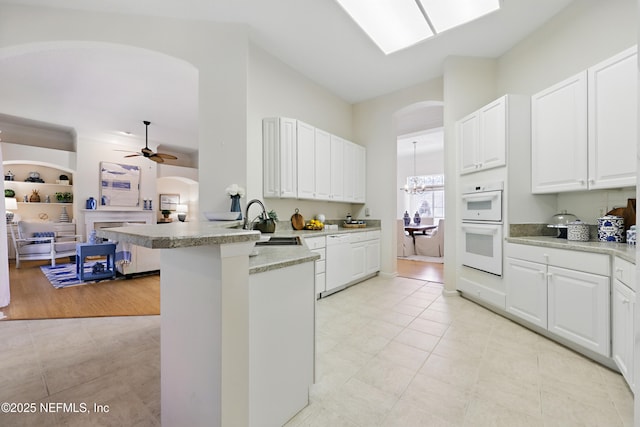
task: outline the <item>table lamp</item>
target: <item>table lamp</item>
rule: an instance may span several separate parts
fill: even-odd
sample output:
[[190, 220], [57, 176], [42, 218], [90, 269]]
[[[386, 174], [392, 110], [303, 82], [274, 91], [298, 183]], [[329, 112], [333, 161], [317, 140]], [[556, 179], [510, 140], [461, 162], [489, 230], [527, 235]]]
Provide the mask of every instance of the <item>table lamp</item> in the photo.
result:
[[11, 198], [5, 197], [6, 220], [7, 225], [8, 224], [12, 222], [14, 217], [14, 213], [10, 211], [18, 209], [17, 202], [15, 198]]
[[186, 215], [188, 211], [188, 205], [184, 204], [178, 204], [176, 210], [179, 221], [184, 222], [186, 218]]

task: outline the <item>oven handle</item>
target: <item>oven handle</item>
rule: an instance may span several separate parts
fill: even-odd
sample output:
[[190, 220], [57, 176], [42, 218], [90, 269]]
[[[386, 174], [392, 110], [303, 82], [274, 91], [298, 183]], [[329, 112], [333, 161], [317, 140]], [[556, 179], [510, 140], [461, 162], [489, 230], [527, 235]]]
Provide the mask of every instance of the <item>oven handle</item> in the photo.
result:
[[491, 194], [462, 194], [461, 197], [464, 200], [485, 201], [490, 201], [498, 198], [498, 193], [495, 193]]
[[461, 230], [466, 231], [473, 232], [474, 234], [493, 235], [497, 234], [499, 230], [495, 227], [487, 228], [476, 227], [463, 225]]

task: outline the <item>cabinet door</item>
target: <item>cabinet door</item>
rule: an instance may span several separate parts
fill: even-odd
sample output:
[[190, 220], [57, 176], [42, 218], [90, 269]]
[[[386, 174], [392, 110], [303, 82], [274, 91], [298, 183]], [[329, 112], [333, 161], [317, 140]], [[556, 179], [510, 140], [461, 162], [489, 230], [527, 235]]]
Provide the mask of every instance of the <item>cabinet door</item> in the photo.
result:
[[263, 197], [267, 198], [271, 197], [275, 198], [280, 196], [280, 150], [279, 139], [280, 131], [278, 118], [267, 118], [263, 120]]
[[343, 146], [344, 144], [342, 139], [331, 134], [330, 143], [331, 148], [330, 152], [331, 158], [330, 164], [331, 176], [331, 189], [330, 200], [337, 201], [342, 201], [344, 198], [344, 193]]
[[297, 198], [297, 121], [294, 119], [280, 118], [280, 198]]
[[315, 198], [319, 200], [329, 200], [331, 193], [331, 149], [330, 134], [319, 129], [315, 129]]
[[380, 271], [380, 239], [368, 241], [366, 245], [366, 261], [365, 274], [371, 274]]
[[480, 109], [479, 118], [478, 160], [481, 169], [487, 169], [502, 166], [506, 164], [506, 97], [503, 97]]
[[532, 96], [532, 193], [549, 193], [587, 189], [587, 73], [583, 72]]
[[354, 177], [355, 181], [354, 196], [354, 202], [359, 203], [365, 203], [366, 195], [366, 151], [365, 147], [359, 145], [355, 145], [355, 163], [354, 167], [355, 171]]
[[527, 321], [543, 328], [547, 328], [547, 265], [511, 258], [506, 258], [506, 269], [505, 274], [507, 291], [506, 300], [506, 310], [511, 313]]
[[612, 296], [612, 356], [616, 364], [632, 390], [634, 390], [634, 326], [633, 328], [635, 305], [635, 293], [628, 288], [616, 278], [613, 285]]
[[610, 286], [608, 277], [551, 266], [548, 266], [548, 330], [556, 334], [604, 356], [609, 357], [610, 353]]
[[351, 258], [352, 264], [352, 275], [351, 280], [355, 280], [365, 276], [366, 266], [366, 244], [362, 242], [351, 244], [351, 250], [352, 254]]
[[354, 167], [355, 161], [355, 144], [345, 140], [343, 143], [343, 193], [344, 197], [343, 200], [347, 202], [353, 202], [355, 199], [355, 174], [356, 172]]
[[313, 199], [315, 194], [315, 128], [298, 120], [297, 125], [297, 197], [300, 199]]
[[614, 188], [636, 185], [636, 159], [637, 123], [637, 48], [634, 47], [588, 69], [588, 87], [589, 115], [588, 119], [589, 155], [589, 189]]
[[475, 113], [460, 120], [457, 124], [458, 139], [460, 142], [460, 147], [461, 155], [460, 174], [463, 174], [473, 172], [477, 170], [479, 166], [478, 161], [478, 154], [479, 122], [479, 117], [477, 113]]

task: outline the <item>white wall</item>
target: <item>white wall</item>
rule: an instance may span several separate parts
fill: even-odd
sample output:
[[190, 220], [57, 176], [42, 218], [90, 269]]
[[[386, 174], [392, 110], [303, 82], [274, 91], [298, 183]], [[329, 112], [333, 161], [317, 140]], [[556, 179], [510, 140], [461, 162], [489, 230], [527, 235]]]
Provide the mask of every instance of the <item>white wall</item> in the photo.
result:
[[[262, 119], [268, 117], [288, 117], [297, 119], [361, 145], [366, 145], [364, 141], [352, 137], [352, 108], [350, 104], [313, 82], [255, 45], [251, 45], [249, 58], [248, 93], [247, 186], [247, 196], [241, 202], [244, 209], [248, 200], [255, 198], [262, 199]], [[348, 212], [352, 212], [357, 208], [347, 203], [323, 202], [268, 198], [264, 201], [268, 210], [272, 209], [277, 212], [281, 221], [288, 221], [297, 207], [307, 220], [322, 212], [327, 218], [344, 218]]]
[[397, 271], [396, 248], [396, 223], [397, 209], [395, 201], [399, 190], [397, 186], [397, 132], [393, 117], [398, 110], [421, 101], [443, 101], [442, 79], [438, 78], [386, 95], [354, 105], [354, 138], [367, 147], [367, 187], [366, 191], [367, 205], [352, 213], [357, 216], [364, 216], [361, 211], [367, 206], [373, 218], [378, 218], [382, 221], [381, 248], [381, 273], [387, 275], [395, 275]]

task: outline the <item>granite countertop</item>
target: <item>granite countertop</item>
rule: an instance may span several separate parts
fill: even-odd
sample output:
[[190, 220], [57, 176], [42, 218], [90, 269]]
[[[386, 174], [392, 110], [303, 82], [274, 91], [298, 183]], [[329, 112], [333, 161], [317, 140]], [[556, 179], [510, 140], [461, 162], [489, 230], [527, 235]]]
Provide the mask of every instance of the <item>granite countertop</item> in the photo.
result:
[[100, 237], [154, 249], [166, 249], [229, 243], [235, 243], [259, 240], [260, 233], [258, 231], [237, 229], [225, 227], [216, 222], [174, 222], [176, 223], [149, 225], [135, 225], [123, 227], [106, 228], [97, 230], [96, 236]]
[[[167, 249], [215, 244], [234, 243], [259, 240], [260, 232], [252, 230], [244, 230], [235, 227], [242, 225], [242, 221], [206, 221], [200, 222], [174, 222], [166, 224], [148, 225], [137, 225], [97, 230], [97, 236], [117, 241], [129, 243], [154, 249]], [[319, 259], [320, 255], [310, 251], [304, 243], [304, 238], [336, 234], [380, 230], [378, 225], [361, 228], [348, 228], [340, 227], [336, 230], [294, 230], [279, 222], [274, 236], [297, 236], [302, 238], [302, 244], [298, 246], [256, 246], [253, 252], [258, 254], [249, 257], [249, 274], [259, 273]]]
[[506, 241], [512, 243], [525, 244], [571, 250], [578, 251], [599, 253], [617, 256], [625, 260], [635, 264], [636, 254], [636, 245], [631, 245], [624, 243], [593, 241], [582, 242], [580, 241], [571, 241], [561, 238], [545, 236], [522, 236], [520, 237], [507, 237]]

